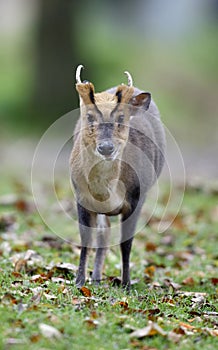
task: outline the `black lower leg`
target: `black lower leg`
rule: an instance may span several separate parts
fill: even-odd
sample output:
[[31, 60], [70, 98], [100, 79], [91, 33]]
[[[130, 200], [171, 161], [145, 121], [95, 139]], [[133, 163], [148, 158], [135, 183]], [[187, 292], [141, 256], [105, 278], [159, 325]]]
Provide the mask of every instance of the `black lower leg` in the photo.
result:
[[129, 267], [130, 255], [132, 244], [133, 238], [131, 238], [126, 241], [121, 243], [122, 264], [122, 286], [128, 289], [130, 288], [130, 269]]
[[82, 287], [85, 283], [86, 267], [88, 252], [88, 248], [86, 247], [82, 247], [81, 250], [80, 257], [80, 261], [78, 270], [76, 280], [76, 286], [78, 287]]
[[79, 204], [78, 203], [77, 209], [78, 207], [79, 227], [81, 239], [81, 246], [80, 261], [76, 279], [76, 283], [77, 287], [81, 287], [85, 284], [86, 274], [86, 267], [89, 248], [91, 246], [92, 232], [92, 227], [91, 229], [92, 223], [93, 215], [83, 207]]

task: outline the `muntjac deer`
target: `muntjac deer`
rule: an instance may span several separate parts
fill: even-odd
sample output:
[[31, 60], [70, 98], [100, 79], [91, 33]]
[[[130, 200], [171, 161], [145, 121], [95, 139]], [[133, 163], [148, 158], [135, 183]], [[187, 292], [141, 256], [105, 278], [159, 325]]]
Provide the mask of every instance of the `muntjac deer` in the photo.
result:
[[129, 262], [132, 243], [137, 221], [147, 193], [158, 177], [164, 164], [165, 136], [158, 109], [151, 98], [151, 94], [134, 87], [131, 75], [127, 71], [128, 85], [122, 84], [100, 93], [95, 93], [93, 83], [86, 81], [82, 82], [80, 76], [83, 66], [79, 65], [76, 72], [76, 89], [80, 98], [80, 117], [77, 123], [74, 134], [74, 143], [70, 160], [71, 177], [76, 195], [81, 245], [80, 261], [75, 284], [79, 287], [84, 285], [86, 278], [86, 269], [88, 252], [92, 244], [92, 232], [96, 230], [97, 238], [97, 246], [92, 281], [100, 282], [102, 275], [102, 270], [105, 256], [110, 237], [110, 216], [121, 215], [121, 224], [120, 243], [122, 259], [122, 287], [130, 289], [130, 273]]

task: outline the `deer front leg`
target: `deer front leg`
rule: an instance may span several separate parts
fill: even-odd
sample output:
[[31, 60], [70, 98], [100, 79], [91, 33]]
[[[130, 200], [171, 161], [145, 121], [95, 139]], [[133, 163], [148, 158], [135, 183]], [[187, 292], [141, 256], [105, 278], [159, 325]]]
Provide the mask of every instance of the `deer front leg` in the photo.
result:
[[76, 278], [76, 285], [79, 289], [81, 287], [85, 284], [86, 276], [86, 268], [89, 249], [91, 247], [92, 239], [92, 226], [94, 217], [93, 213], [91, 213], [79, 204], [77, 206], [79, 222], [79, 226], [81, 242], [81, 246], [80, 261], [78, 270]]
[[97, 245], [96, 254], [93, 273], [92, 276], [92, 281], [97, 284], [101, 281], [102, 277], [102, 272], [108, 244], [110, 235], [110, 222], [108, 218], [104, 215], [100, 214], [97, 217]]

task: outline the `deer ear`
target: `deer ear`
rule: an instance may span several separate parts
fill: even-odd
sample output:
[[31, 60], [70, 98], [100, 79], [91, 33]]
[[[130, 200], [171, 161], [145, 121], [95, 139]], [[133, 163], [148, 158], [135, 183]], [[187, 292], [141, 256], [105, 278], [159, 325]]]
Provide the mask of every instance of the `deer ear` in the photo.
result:
[[116, 95], [118, 104], [119, 102], [128, 104], [130, 101], [132, 97], [134, 90], [135, 89], [131, 86], [129, 86], [122, 84], [124, 85], [119, 85], [117, 88]]
[[143, 92], [135, 96], [130, 100], [130, 104], [133, 106], [138, 107], [143, 107], [147, 111], [150, 105], [151, 99], [151, 94], [147, 92]]
[[95, 104], [94, 89], [94, 87], [92, 83], [88, 82], [84, 82], [82, 83], [77, 83], [76, 85], [76, 89], [78, 92], [80, 97], [85, 105], [91, 104]]

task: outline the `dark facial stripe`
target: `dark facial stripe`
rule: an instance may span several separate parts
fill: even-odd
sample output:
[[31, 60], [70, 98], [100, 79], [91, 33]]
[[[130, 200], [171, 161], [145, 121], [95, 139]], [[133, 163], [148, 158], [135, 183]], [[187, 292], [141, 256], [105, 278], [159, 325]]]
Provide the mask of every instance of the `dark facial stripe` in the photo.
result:
[[111, 139], [113, 134], [114, 124], [109, 122], [104, 122], [106, 123], [100, 123], [98, 127], [99, 131], [99, 139], [103, 140], [104, 139]]
[[94, 93], [92, 89], [90, 87], [90, 91], [89, 96], [92, 103], [95, 104], [95, 102]]
[[122, 93], [119, 89], [116, 93], [117, 98], [117, 102], [120, 103], [122, 98]]

